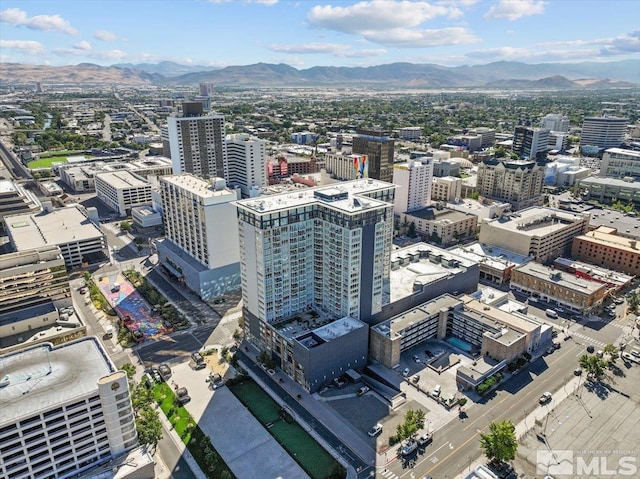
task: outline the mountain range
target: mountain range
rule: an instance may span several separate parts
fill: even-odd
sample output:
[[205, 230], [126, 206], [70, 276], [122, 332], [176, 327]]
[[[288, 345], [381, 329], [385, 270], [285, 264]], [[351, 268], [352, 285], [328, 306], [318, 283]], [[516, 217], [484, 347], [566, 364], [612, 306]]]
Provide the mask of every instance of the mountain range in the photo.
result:
[[[232, 66], [216, 69], [166, 62], [158, 64], [120, 64], [106, 67], [85, 63], [73, 66], [56, 67], [27, 65], [11, 63], [0, 64], [0, 83], [11, 84], [42, 82], [46, 84], [53, 84], [152, 85], [162, 86], [195, 85], [201, 82], [212, 83], [216, 86], [231, 87], [315, 87], [322, 86], [400, 88], [404, 87], [425, 88], [476, 87], [501, 88], [561, 89], [632, 87], [640, 84], [640, 60], [621, 61], [602, 63], [593, 62], [528, 64], [519, 62], [495, 62], [483, 65], [448, 67], [432, 64], [395, 63], [366, 67], [314, 67], [300, 70], [285, 64], [273, 64], [261, 63], [243, 66]], [[179, 72], [200, 68], [208, 68], [202, 71]]]

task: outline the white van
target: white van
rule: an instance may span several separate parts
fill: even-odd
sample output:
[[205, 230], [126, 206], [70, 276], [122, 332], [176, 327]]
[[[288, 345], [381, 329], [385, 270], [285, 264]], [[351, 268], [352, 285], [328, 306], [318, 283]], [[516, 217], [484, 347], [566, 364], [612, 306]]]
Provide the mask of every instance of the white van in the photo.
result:
[[555, 310], [551, 309], [547, 309], [545, 312], [547, 317], [549, 317], [553, 319], [557, 319], [558, 318], [558, 314]]

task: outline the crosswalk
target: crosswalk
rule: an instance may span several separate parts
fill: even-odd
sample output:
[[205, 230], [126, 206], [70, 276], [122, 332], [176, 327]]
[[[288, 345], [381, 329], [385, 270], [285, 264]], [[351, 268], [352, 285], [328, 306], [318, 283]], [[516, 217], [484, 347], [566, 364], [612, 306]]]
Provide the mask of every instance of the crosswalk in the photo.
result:
[[580, 338], [586, 341], [587, 341], [595, 346], [599, 346], [601, 348], [605, 346], [605, 343], [601, 341], [597, 340], [594, 339], [586, 335], [576, 332], [571, 332], [571, 336]]
[[380, 474], [381, 476], [386, 478], [387, 479], [398, 479], [399, 477], [398, 475], [391, 471], [387, 469], [384, 469]]

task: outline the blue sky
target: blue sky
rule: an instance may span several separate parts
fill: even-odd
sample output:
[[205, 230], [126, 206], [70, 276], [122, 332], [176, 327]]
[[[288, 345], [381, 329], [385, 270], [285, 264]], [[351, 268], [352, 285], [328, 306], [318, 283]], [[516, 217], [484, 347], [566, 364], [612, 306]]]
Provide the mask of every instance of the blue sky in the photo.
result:
[[0, 60], [4, 62], [61, 65], [89, 62], [105, 65], [127, 62], [135, 63], [168, 60], [189, 64], [222, 66], [250, 64], [260, 62], [289, 64], [299, 69], [320, 65], [364, 66], [404, 61], [415, 63], [434, 63], [448, 66], [506, 60], [540, 63], [545, 62], [610, 61], [640, 57], [640, 0], [440, 0], [418, 1], [374, 0], [369, 1], [323, 0], [176, 0], [127, 0], [21, 1], [1, 0], [0, 5]]

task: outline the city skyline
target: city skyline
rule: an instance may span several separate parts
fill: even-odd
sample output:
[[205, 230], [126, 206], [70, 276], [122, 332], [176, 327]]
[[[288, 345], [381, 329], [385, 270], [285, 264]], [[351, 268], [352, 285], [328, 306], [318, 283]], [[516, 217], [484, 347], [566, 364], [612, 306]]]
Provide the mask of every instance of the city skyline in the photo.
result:
[[640, 26], [637, 3], [625, 0], [604, 3], [595, 1], [581, 2], [578, 9], [573, 2], [529, 0], [442, 0], [409, 2], [388, 0], [356, 1], [211, 0], [207, 1], [78, 3], [69, 1], [5, 1], [0, 12], [0, 61], [17, 63], [63, 65], [87, 62], [99, 64], [176, 62], [185, 64], [220, 67], [258, 63], [285, 63], [298, 68], [318, 66], [366, 66], [396, 62], [433, 63], [445, 65], [482, 64], [501, 60], [531, 63], [593, 61], [608, 61], [638, 58], [640, 51]]

